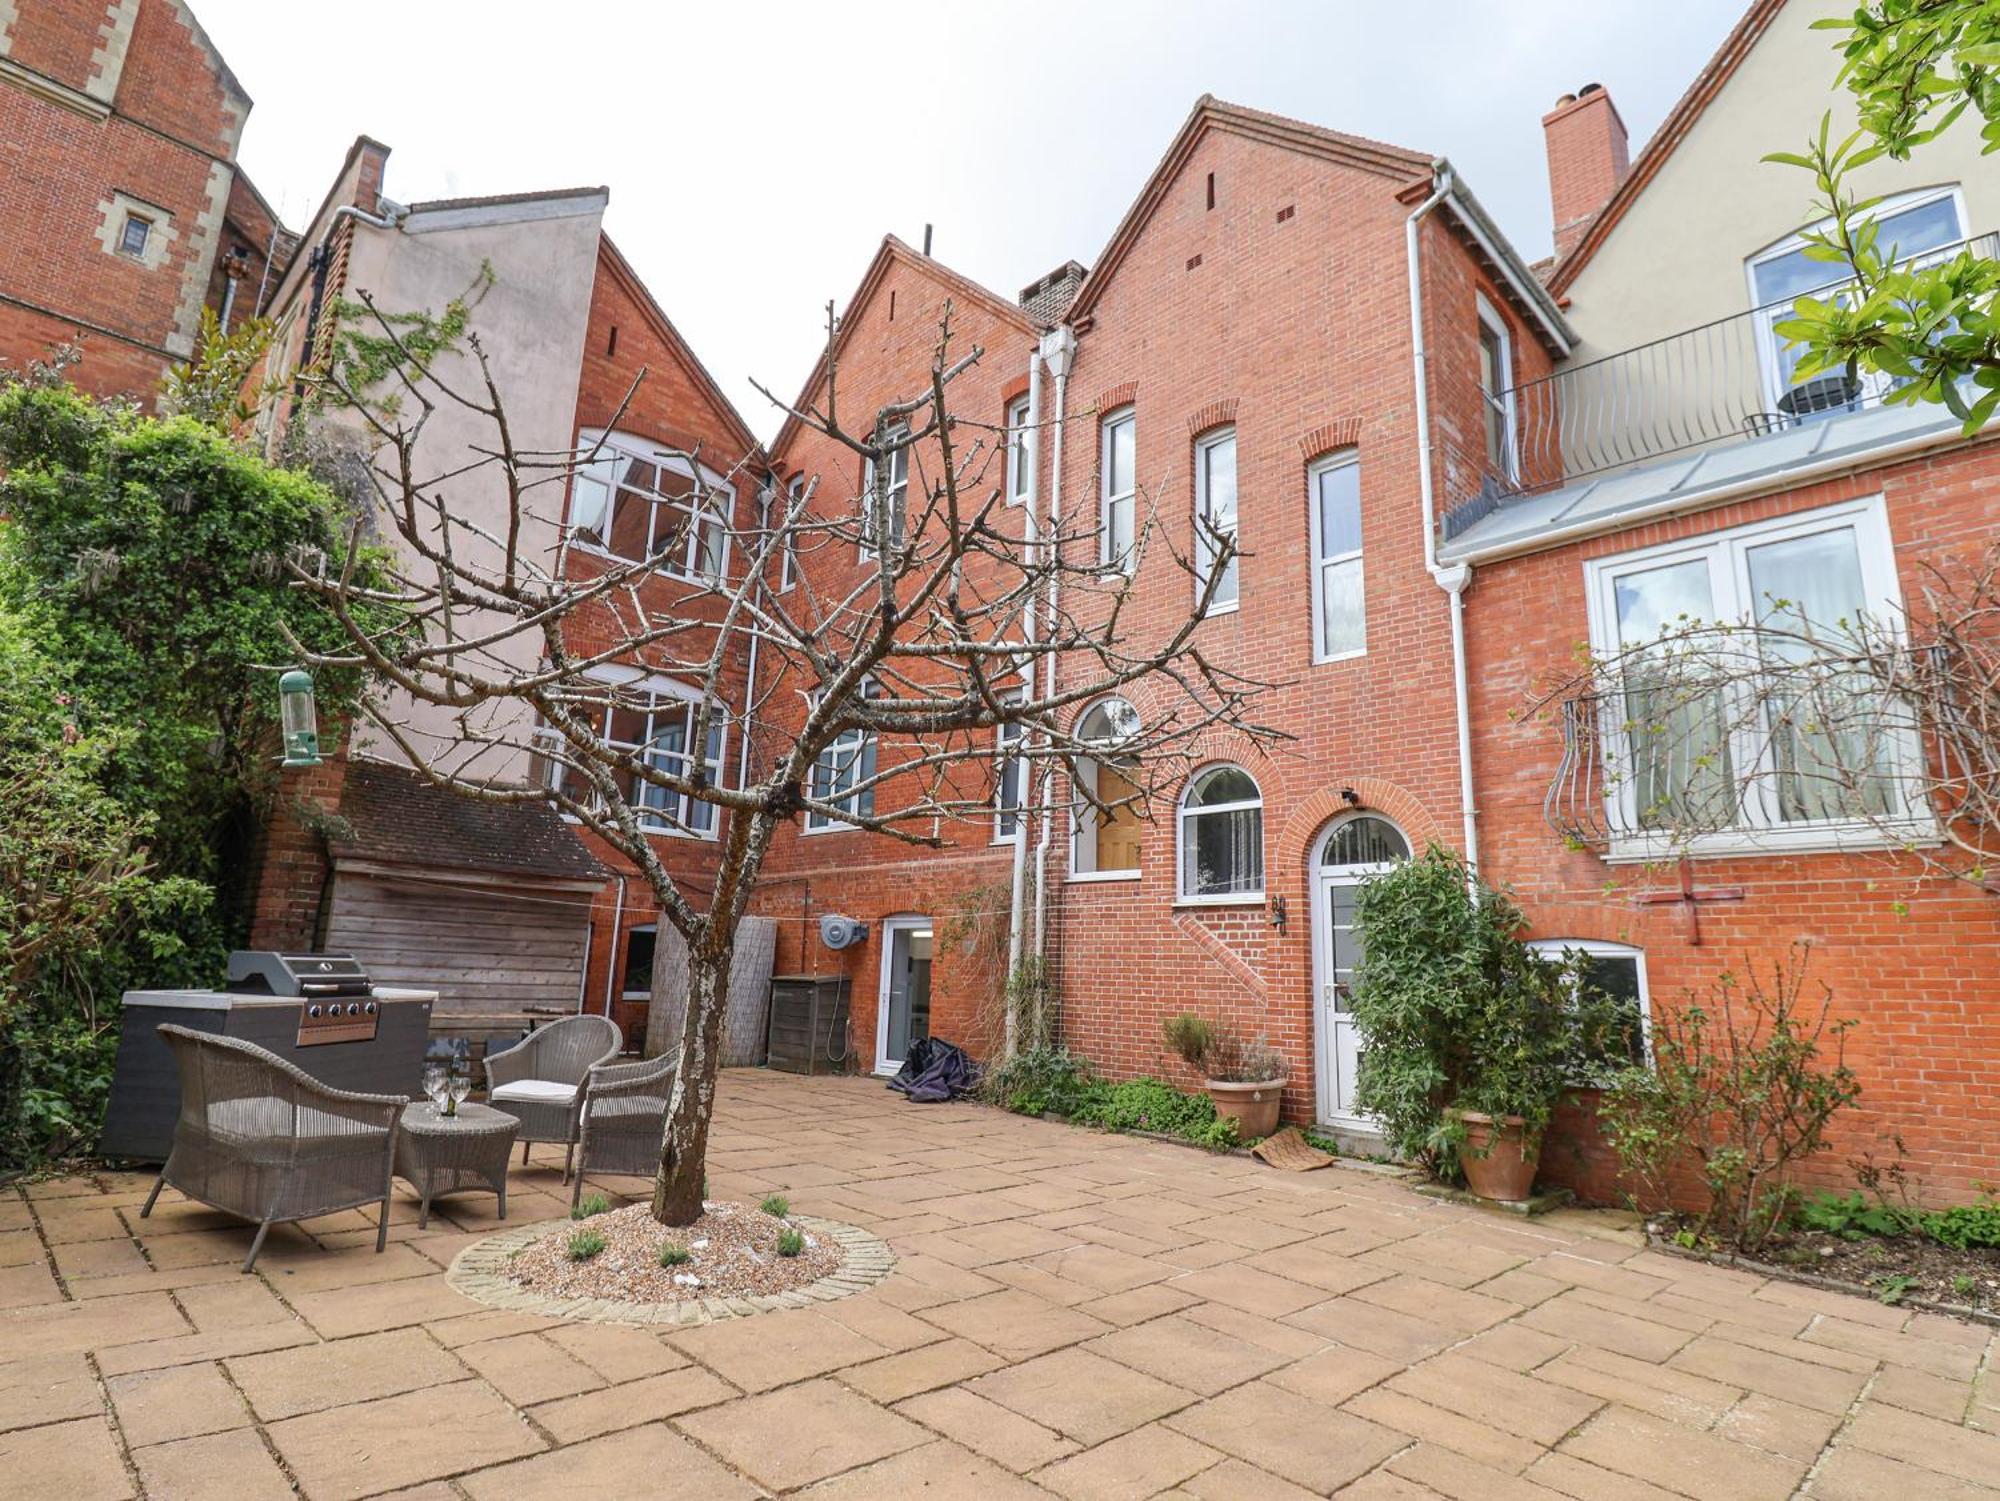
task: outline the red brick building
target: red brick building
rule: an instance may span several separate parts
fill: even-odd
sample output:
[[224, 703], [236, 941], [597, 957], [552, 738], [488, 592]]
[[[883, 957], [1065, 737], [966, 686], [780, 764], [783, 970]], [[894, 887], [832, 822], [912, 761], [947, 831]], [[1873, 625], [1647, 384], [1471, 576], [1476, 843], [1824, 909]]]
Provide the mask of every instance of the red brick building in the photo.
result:
[[0, 230], [0, 361], [19, 369], [59, 345], [80, 341], [84, 356], [72, 379], [92, 393], [152, 395], [164, 371], [193, 352], [204, 305], [240, 318], [285, 267], [290, 241], [235, 159], [250, 100], [183, 0], [115, 0], [103, 5], [21, 0], [0, 10], [0, 176], [7, 184], [8, 213]]

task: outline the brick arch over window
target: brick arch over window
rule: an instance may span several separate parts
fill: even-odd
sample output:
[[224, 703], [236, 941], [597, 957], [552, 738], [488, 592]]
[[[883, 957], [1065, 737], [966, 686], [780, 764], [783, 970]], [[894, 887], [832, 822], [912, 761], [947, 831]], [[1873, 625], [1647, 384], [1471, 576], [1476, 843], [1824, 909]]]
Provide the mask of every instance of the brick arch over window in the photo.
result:
[[1299, 435], [1297, 441], [1302, 459], [1309, 463], [1329, 453], [1357, 446], [1360, 438], [1361, 421], [1358, 416], [1349, 416], [1322, 424]]
[[1234, 423], [1237, 419], [1238, 399], [1231, 397], [1206, 404], [1188, 417], [1187, 424], [1190, 437], [1198, 437], [1209, 430]]
[[1138, 391], [1138, 382], [1128, 381], [1099, 394], [1092, 405], [1096, 414], [1101, 415], [1135, 403]]
[[1322, 788], [1294, 807], [1269, 843], [1272, 871], [1302, 870], [1315, 838], [1329, 820], [1357, 810], [1340, 796], [1342, 786], [1351, 787], [1359, 797], [1361, 810], [1377, 813], [1393, 821], [1407, 837], [1414, 853], [1421, 853], [1430, 843], [1449, 844], [1444, 827], [1413, 794], [1391, 782], [1364, 777]]

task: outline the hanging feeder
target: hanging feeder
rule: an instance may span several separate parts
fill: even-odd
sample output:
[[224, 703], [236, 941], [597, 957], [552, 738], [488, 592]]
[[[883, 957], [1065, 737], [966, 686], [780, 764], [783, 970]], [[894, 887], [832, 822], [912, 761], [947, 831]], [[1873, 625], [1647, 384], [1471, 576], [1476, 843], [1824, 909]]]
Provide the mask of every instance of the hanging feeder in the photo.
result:
[[304, 670], [295, 668], [284, 672], [279, 681], [281, 719], [284, 753], [283, 768], [308, 768], [322, 765], [317, 730], [316, 702], [311, 676]]

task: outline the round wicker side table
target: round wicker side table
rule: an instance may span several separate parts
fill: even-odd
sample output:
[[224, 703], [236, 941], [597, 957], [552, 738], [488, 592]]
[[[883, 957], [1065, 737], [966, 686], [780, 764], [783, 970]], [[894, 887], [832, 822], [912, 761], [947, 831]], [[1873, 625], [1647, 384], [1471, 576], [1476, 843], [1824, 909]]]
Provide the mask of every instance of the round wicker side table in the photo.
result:
[[452, 1117], [440, 1116], [428, 1102], [415, 1102], [404, 1107], [395, 1146], [395, 1173], [415, 1186], [422, 1199], [418, 1228], [426, 1228], [432, 1199], [468, 1189], [481, 1189], [497, 1193], [500, 1219], [505, 1220], [508, 1163], [519, 1126], [516, 1117], [477, 1103], [461, 1103]]

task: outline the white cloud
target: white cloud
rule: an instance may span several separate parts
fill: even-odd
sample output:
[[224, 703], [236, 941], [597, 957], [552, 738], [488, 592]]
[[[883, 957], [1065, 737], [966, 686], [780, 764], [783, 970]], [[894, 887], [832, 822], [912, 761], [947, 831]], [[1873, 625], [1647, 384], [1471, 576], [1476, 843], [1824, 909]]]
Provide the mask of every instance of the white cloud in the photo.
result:
[[1638, 147], [1738, 18], [1743, 0], [1578, 4], [1573, 0], [1433, 0], [1395, 5], [1258, 0], [1226, 6], [1171, 0], [1051, 7], [794, 3], [707, 5], [491, 0], [481, 6], [342, 0], [335, 34], [325, 13], [253, 0], [195, 0], [203, 23], [257, 103], [241, 152], [248, 170], [294, 229], [303, 226], [356, 133], [393, 146], [387, 192], [402, 200], [602, 183], [612, 189], [607, 228], [756, 430], [774, 432], [777, 414], [748, 388], [752, 374], [789, 395], [817, 353], [825, 301], [844, 302], [885, 230], [917, 243], [930, 221], [939, 258], [1006, 295], [1069, 257], [1091, 262], [1200, 92], [1449, 157], [1530, 259], [1548, 251], [1546, 181], [1539, 118], [1559, 94], [1595, 80], [1610, 87]]

